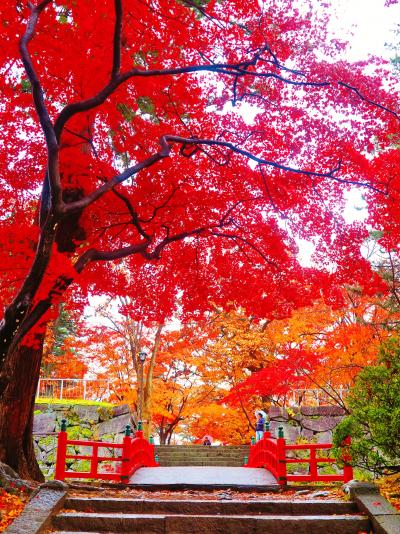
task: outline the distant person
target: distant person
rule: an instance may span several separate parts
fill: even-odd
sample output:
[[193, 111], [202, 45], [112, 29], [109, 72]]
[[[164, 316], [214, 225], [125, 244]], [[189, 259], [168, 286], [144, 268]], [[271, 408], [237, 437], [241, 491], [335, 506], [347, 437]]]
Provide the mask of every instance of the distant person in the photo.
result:
[[203, 441], [203, 445], [207, 446], [211, 446], [211, 442], [208, 436], [205, 436], [204, 440]]
[[263, 438], [264, 431], [265, 425], [265, 418], [264, 418], [262, 413], [258, 412], [257, 414], [256, 427], [256, 442]]

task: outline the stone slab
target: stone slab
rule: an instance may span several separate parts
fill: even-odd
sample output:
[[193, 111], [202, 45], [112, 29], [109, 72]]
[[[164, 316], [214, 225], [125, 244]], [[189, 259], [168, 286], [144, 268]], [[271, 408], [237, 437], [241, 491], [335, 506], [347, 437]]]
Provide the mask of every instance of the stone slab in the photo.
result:
[[400, 534], [400, 515], [397, 511], [379, 492], [378, 488], [373, 484], [354, 481], [351, 481], [343, 486], [344, 490], [354, 499], [360, 511], [366, 513], [370, 519], [374, 528], [376, 534]]
[[400, 534], [400, 515], [398, 514], [396, 515], [380, 515], [378, 516], [374, 515], [371, 519], [374, 529], [375, 534]]
[[52, 514], [61, 507], [66, 495], [66, 491], [62, 490], [47, 488], [41, 488], [37, 494], [30, 500], [19, 517], [15, 519], [11, 525], [3, 532], [6, 534], [39, 534], [49, 524]]
[[133, 474], [128, 483], [133, 484], [143, 485], [150, 484], [175, 485], [177, 484], [209, 486], [217, 485], [248, 486], [264, 486], [277, 485], [276, 479], [267, 470], [259, 468], [229, 467], [199, 466], [192, 466], [182, 467], [178, 466], [173, 467], [141, 468]]
[[221, 491], [219, 500], [195, 500], [188, 498], [176, 500], [166, 499], [137, 499], [92, 497], [88, 499], [76, 497], [67, 498], [63, 507], [76, 511], [90, 511], [114, 513], [118, 512], [148, 514], [161, 514], [214, 515], [218, 514], [229, 515], [269, 514], [274, 515], [326, 515], [330, 514], [334, 515], [354, 514], [357, 510], [355, 503], [337, 500], [323, 500], [315, 499], [299, 500], [287, 499], [271, 500], [251, 499], [241, 500], [229, 499], [229, 495]]
[[[363, 511], [372, 513], [374, 515], [398, 515], [400, 521], [400, 514], [398, 514], [395, 508], [382, 496], [377, 492], [375, 493], [370, 493], [360, 494], [356, 496], [356, 499], [360, 509]], [[400, 533], [400, 527], [398, 532]]]
[[189, 534], [276, 534], [280, 532], [287, 534], [320, 534], [324, 532], [331, 534], [356, 534], [369, 531], [369, 521], [364, 517], [348, 515], [326, 516], [283, 516], [268, 515], [256, 516], [246, 515], [236, 516], [220, 515], [214, 516], [147, 514], [110, 514], [88, 513], [83, 515], [75, 512], [58, 514], [54, 525], [59, 528], [83, 531], [87, 527], [109, 532], [146, 532], [146, 534]]
[[164, 534], [165, 530], [164, 525], [165, 515], [127, 514], [115, 514], [87, 513], [83, 514], [72, 512], [68, 513], [61, 513], [56, 516], [53, 521], [53, 527], [58, 529], [69, 530], [76, 532], [82, 532], [86, 530], [106, 532], [123, 532], [153, 534]]

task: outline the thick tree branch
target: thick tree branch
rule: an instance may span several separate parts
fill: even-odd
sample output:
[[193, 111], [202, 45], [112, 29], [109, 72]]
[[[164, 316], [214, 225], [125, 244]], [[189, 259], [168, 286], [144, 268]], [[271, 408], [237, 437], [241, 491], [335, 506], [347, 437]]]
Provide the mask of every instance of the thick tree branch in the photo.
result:
[[[177, 143], [185, 145], [196, 145], [217, 146], [226, 148], [234, 152], [244, 156], [248, 159], [257, 163], [260, 165], [265, 165], [285, 171], [290, 172], [323, 178], [328, 178], [344, 182], [345, 183], [353, 183], [346, 180], [341, 180], [333, 175], [341, 169], [341, 162], [340, 162], [328, 172], [319, 172], [307, 170], [289, 166], [283, 163], [268, 160], [259, 157], [246, 150], [239, 147], [230, 142], [218, 140], [193, 138], [184, 138], [179, 136], [169, 135], [165, 135], [161, 140], [162, 148], [170, 143]], [[359, 185], [363, 185], [371, 187], [369, 184], [364, 184], [356, 182]]]
[[128, 168], [122, 173], [115, 176], [101, 186], [90, 194], [77, 201], [66, 204], [63, 205], [62, 210], [63, 215], [81, 211], [82, 210], [97, 200], [116, 186], [125, 181], [140, 171], [153, 165], [162, 159], [168, 156], [169, 152], [169, 148], [167, 154], [161, 151], [153, 155], [141, 162]]
[[45, 105], [43, 91], [28, 49], [28, 43], [32, 40], [40, 14], [44, 9], [52, 0], [45, 0], [35, 7], [30, 3], [28, 4], [31, 12], [26, 28], [26, 30], [19, 43], [19, 47], [23, 64], [27, 75], [32, 87], [32, 93], [36, 111], [46, 139], [47, 146], [51, 149], [57, 148], [57, 143], [49, 114]]
[[113, 80], [119, 72], [120, 68], [121, 58], [121, 40], [122, 18], [123, 15], [122, 10], [122, 5], [121, 0], [114, 0], [115, 8], [115, 25], [114, 29], [113, 52], [113, 63], [111, 77]]
[[[207, 139], [191, 138], [185, 138], [180, 136], [170, 135], [165, 135], [160, 140], [161, 150], [143, 161], [135, 165], [130, 167], [120, 174], [115, 176], [96, 190], [78, 201], [63, 205], [62, 210], [62, 214], [78, 212], [87, 207], [116, 186], [146, 168], [150, 167], [160, 160], [169, 156], [172, 144], [180, 144], [183, 149], [183, 153], [185, 156], [184, 148], [195, 146], [215, 146], [228, 149], [233, 152], [241, 155], [252, 161], [256, 162], [259, 166], [264, 165], [269, 166], [284, 171], [313, 177], [326, 178], [345, 184], [356, 185], [360, 187], [365, 187], [369, 189], [382, 194], [386, 194], [385, 192], [368, 183], [340, 178], [335, 175], [341, 169], [341, 162], [327, 172], [318, 172], [294, 167], [278, 162], [264, 159], [257, 156], [246, 150], [227, 141]], [[195, 149], [186, 154], [188, 158], [195, 153]]]
[[273, 72], [265, 72], [249, 71], [241, 65], [248, 65], [252, 61], [236, 64], [227, 64], [197, 65], [178, 67], [166, 69], [158, 69], [148, 70], [137, 68], [132, 69], [124, 73], [117, 75], [109, 81], [107, 85], [94, 96], [82, 101], [69, 104], [62, 110], [55, 123], [55, 130], [57, 138], [59, 140], [65, 123], [76, 114], [85, 111], [96, 108], [105, 102], [108, 97], [122, 84], [135, 77], [148, 77], [171, 76], [190, 73], [207, 72], [226, 75], [234, 77], [247, 75], [251, 77], [272, 78], [291, 85], [302, 86], [325, 87], [332, 84], [326, 81], [316, 82], [312, 82], [291, 80]]
[[29, 3], [31, 14], [28, 21], [25, 32], [20, 41], [19, 46], [21, 56], [25, 70], [32, 87], [32, 93], [35, 107], [39, 121], [45, 137], [48, 151], [48, 175], [51, 199], [53, 209], [61, 204], [61, 189], [59, 172], [58, 151], [58, 142], [55, 133], [44, 99], [44, 93], [28, 49], [28, 44], [32, 40], [40, 14], [52, 0], [45, 0], [36, 7]]

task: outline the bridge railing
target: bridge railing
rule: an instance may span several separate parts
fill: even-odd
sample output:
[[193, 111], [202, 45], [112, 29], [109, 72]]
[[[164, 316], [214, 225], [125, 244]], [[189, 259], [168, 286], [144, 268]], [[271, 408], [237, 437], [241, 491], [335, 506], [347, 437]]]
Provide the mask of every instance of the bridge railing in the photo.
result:
[[[342, 473], [332, 474], [319, 474], [319, 468], [327, 464], [337, 464], [338, 460], [331, 456], [319, 456], [317, 451], [329, 450], [333, 448], [332, 443], [306, 444], [296, 444], [292, 445], [286, 444], [283, 433], [283, 428], [279, 426], [279, 431], [278, 438], [272, 438], [268, 429], [264, 434], [263, 438], [256, 443], [251, 445], [250, 449], [250, 453], [246, 467], [263, 467], [270, 471], [275, 477], [280, 485], [286, 485], [287, 482], [312, 482], [323, 481], [327, 482], [338, 481], [349, 482], [353, 477], [353, 470], [351, 464], [351, 459], [349, 454], [342, 458], [344, 465]], [[288, 464], [308, 464], [308, 473], [298, 474], [292, 474], [288, 473]], [[290, 457], [287, 455], [288, 451], [292, 451], [296, 452], [305, 451], [309, 453], [308, 457]], [[350, 437], [345, 442], [346, 446], [350, 446]]]
[[[140, 422], [135, 437], [131, 437], [131, 427], [127, 425], [124, 438], [122, 444], [99, 441], [81, 440], [69, 440], [66, 430], [66, 420], [63, 420], [58, 437], [58, 442], [56, 460], [55, 479], [63, 481], [68, 478], [106, 480], [127, 483], [134, 472], [141, 467], [155, 467], [159, 465], [155, 460], [154, 445], [143, 438], [143, 434]], [[80, 471], [74, 471], [67, 468], [68, 461], [88, 461], [89, 469]], [[114, 449], [116, 456], [108, 456], [99, 454], [100, 449]], [[91, 448], [91, 453], [75, 453], [75, 448]], [[73, 454], [70, 448], [74, 449]]]

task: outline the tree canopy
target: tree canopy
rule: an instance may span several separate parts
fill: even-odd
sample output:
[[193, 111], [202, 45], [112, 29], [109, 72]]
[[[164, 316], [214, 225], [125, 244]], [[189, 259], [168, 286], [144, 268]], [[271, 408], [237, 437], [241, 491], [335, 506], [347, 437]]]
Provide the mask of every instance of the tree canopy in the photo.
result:
[[[0, 8], [2, 114], [5, 120], [0, 135], [2, 195], [0, 205], [1, 248], [0, 295], [5, 307], [0, 328], [0, 393], [5, 401], [19, 398], [14, 380], [23, 373], [34, 390], [39, 365], [28, 367], [19, 350], [36, 350], [40, 359], [44, 328], [66, 290], [73, 284], [75, 308], [83, 308], [88, 293], [128, 294], [141, 304], [142, 319], [161, 320], [170, 314], [178, 298], [182, 315], [198, 316], [211, 305], [240, 306], [256, 317], [276, 318], [288, 316], [292, 310], [312, 303], [317, 296], [336, 308], [343, 304], [342, 284], [358, 284], [366, 294], [385, 289], [385, 285], [361, 253], [360, 246], [367, 236], [367, 223], [382, 232], [381, 245], [390, 249], [398, 245], [398, 98], [388, 65], [378, 60], [348, 64], [343, 53], [346, 45], [327, 34], [327, 16], [290, 0], [256, 2], [203, 0], [157, 1], [117, 0], [67, 0], [60, 5], [53, 0], [30, 2], [3, 2]], [[369, 209], [366, 224], [347, 222], [343, 214], [348, 190], [361, 189]], [[297, 239], [305, 239], [315, 245], [312, 268], [301, 265]]]

